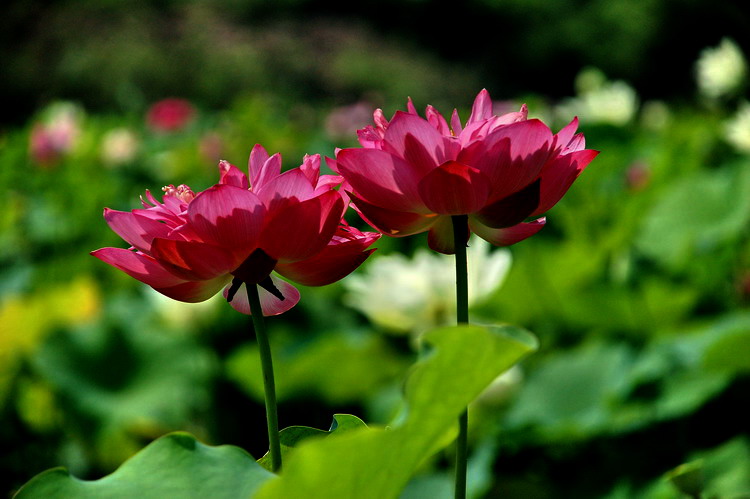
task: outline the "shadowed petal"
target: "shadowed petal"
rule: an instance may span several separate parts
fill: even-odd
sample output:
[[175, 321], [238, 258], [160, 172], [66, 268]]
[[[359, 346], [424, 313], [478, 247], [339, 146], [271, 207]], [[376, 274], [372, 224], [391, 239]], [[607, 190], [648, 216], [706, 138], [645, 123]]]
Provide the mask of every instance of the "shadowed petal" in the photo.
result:
[[261, 201], [253, 192], [233, 186], [220, 184], [212, 187], [201, 193], [189, 204], [187, 214], [191, 228], [205, 241], [232, 248], [234, 250], [248, 254], [257, 246], [258, 237], [263, 223], [265, 209]]
[[560, 130], [556, 135], [557, 139], [557, 146], [562, 149], [566, 149], [574, 136], [579, 124], [577, 117], [574, 117], [572, 121], [567, 125]]
[[[287, 311], [293, 307], [299, 302], [300, 296], [299, 291], [292, 285], [272, 275], [271, 280], [284, 297], [284, 301], [279, 299], [263, 288], [258, 287], [260, 301], [264, 316], [269, 316], [278, 315]], [[247, 292], [246, 284], [243, 284], [235, 294], [230, 304], [235, 310], [246, 315], [251, 315]], [[230, 286], [226, 286], [223, 293], [224, 297], [227, 298], [228, 292]]]
[[218, 246], [202, 242], [155, 238], [152, 245], [152, 256], [163, 266], [172, 273], [187, 280], [206, 280], [232, 272], [242, 261], [228, 250]]
[[546, 218], [540, 218], [531, 222], [518, 224], [511, 227], [496, 229], [489, 228], [470, 217], [469, 224], [471, 231], [492, 244], [498, 246], [510, 246], [534, 235], [542, 229], [546, 222]]
[[254, 190], [258, 197], [264, 204], [269, 214], [270, 213], [291, 201], [303, 201], [311, 198], [314, 194], [314, 188], [307, 176], [300, 168], [293, 168], [271, 179], [259, 188]]
[[293, 281], [306, 286], [319, 286], [326, 285], [339, 280], [349, 274], [362, 264], [375, 249], [364, 250], [379, 238], [380, 234], [370, 233], [367, 237], [348, 241], [337, 244], [329, 244], [322, 251], [310, 258], [302, 261], [285, 264], [278, 264], [275, 269], [281, 275]]
[[538, 120], [526, 120], [500, 127], [484, 139], [474, 142], [461, 151], [457, 160], [478, 169], [488, 177], [492, 187], [490, 202], [495, 201], [516, 192], [536, 179], [552, 153], [551, 147], [553, 140], [551, 132], [548, 127]]
[[290, 203], [283, 206], [271, 213], [264, 227], [261, 240], [262, 249], [271, 257], [282, 262], [289, 262], [302, 260], [308, 258], [322, 250], [328, 243], [334, 234], [338, 225], [343, 207], [343, 200], [337, 191], [330, 190], [319, 196], [300, 202]]
[[236, 167], [227, 161], [221, 160], [218, 165], [220, 173], [220, 179], [219, 183], [222, 184], [232, 185], [244, 189], [248, 189], [249, 185], [247, 176]]
[[346, 149], [341, 151], [337, 157], [338, 168], [358, 197], [381, 206], [386, 206], [395, 211], [428, 212], [419, 194], [417, 186], [420, 180], [429, 170], [420, 171], [396, 156], [384, 151], [373, 149]]
[[409, 212], [392, 210], [371, 204], [359, 198], [351, 192], [347, 192], [351, 199], [352, 203], [365, 221], [370, 225], [385, 234], [396, 237], [401, 237], [423, 232], [429, 228], [436, 220], [437, 216], [433, 214], [424, 214]]
[[445, 162], [445, 138], [426, 121], [418, 116], [397, 111], [389, 124], [384, 137], [384, 149], [404, 159], [421, 173]]
[[580, 150], [557, 158], [553, 161], [549, 163], [542, 173], [541, 182], [540, 202], [538, 207], [532, 214], [532, 216], [537, 216], [547, 211], [555, 205], [564, 195], [568, 191], [572, 184], [589, 163], [597, 156], [599, 152], [594, 150]]
[[490, 184], [488, 178], [477, 169], [454, 161], [448, 161], [428, 173], [419, 183], [418, 187], [419, 193], [425, 205], [433, 212], [444, 215], [453, 215], [474, 213], [483, 207], [487, 200], [490, 192]]
[[132, 246], [141, 251], [146, 253], [150, 252], [151, 243], [155, 237], [161, 237], [166, 238], [172, 229], [167, 225], [156, 220], [142, 215], [138, 213], [117, 211], [105, 208], [104, 213], [104, 217], [110, 228]]
[[520, 223], [532, 214], [538, 208], [540, 201], [540, 180], [539, 179], [523, 189], [485, 207], [475, 214], [475, 219], [483, 224], [493, 228], [500, 228], [509, 227]]
[[[431, 228], [428, 237], [428, 246], [435, 251], [445, 254], [455, 254], [455, 245], [453, 231], [453, 224], [450, 216], [441, 216], [438, 220]], [[468, 227], [465, 237], [465, 242], [468, 242], [470, 235]]]
[[218, 292], [231, 280], [231, 276], [227, 275], [223, 275], [210, 280], [194, 281], [190, 281], [170, 287], [162, 288], [154, 287], [155, 290], [175, 300], [192, 303], [204, 301], [213, 296]]

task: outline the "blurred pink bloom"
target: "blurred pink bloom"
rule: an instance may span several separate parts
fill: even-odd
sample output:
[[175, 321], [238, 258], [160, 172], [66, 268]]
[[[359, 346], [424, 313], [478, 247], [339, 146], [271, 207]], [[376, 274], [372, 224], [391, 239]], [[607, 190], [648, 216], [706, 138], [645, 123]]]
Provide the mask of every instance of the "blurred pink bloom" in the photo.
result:
[[209, 161], [218, 161], [221, 156], [224, 149], [224, 144], [219, 134], [215, 132], [208, 132], [201, 137], [198, 145], [201, 156]]
[[349, 137], [367, 124], [371, 117], [374, 106], [367, 102], [362, 101], [350, 105], [338, 107], [332, 110], [326, 119], [325, 124], [326, 131], [331, 138], [335, 140], [341, 140]]
[[167, 98], [154, 103], [148, 110], [146, 119], [149, 126], [154, 130], [162, 132], [170, 132], [177, 131], [185, 127], [191, 121], [195, 114], [195, 109], [191, 103], [185, 99], [175, 98]]
[[208, 299], [224, 287], [224, 295], [235, 309], [246, 314], [250, 314], [245, 283], [262, 286], [261, 303], [265, 315], [276, 315], [291, 309], [299, 301], [299, 291], [290, 284], [272, 275], [274, 271], [303, 285], [318, 286], [331, 283], [347, 275], [362, 263], [373, 250], [366, 249], [381, 236], [377, 233], [361, 232], [348, 226], [342, 219], [347, 204], [335, 188], [342, 182], [340, 176], [320, 175], [320, 156], [306, 156], [300, 167], [281, 173], [281, 158], [278, 153], [270, 157], [262, 146], [256, 145], [249, 157], [249, 177], [227, 161], [219, 161], [220, 182], [197, 195], [186, 185], [165, 187], [161, 203], [147, 191], [142, 209], [125, 212], [105, 209], [104, 216], [109, 226], [129, 244], [131, 248], [104, 248], [94, 251], [92, 255], [149, 285], [162, 294], [183, 302], [198, 302]]
[[626, 183], [629, 188], [634, 191], [639, 191], [647, 187], [651, 179], [651, 169], [645, 162], [639, 161], [630, 165], [626, 172]]
[[48, 118], [43, 121], [34, 124], [31, 131], [29, 143], [29, 153], [33, 161], [43, 166], [50, 166], [58, 161], [74, 148], [80, 133], [80, 121], [78, 113], [74, 107], [64, 104], [52, 105]]
[[[578, 119], [574, 119], [557, 134], [537, 119], [528, 120], [525, 104], [519, 111], [498, 116], [492, 114], [493, 104], [487, 91], [483, 90], [476, 96], [469, 121], [463, 126], [455, 109], [449, 122], [431, 106], [426, 107], [426, 119], [419, 116], [410, 99], [407, 112], [398, 111], [389, 122], [380, 109], [374, 112], [374, 125], [358, 131], [361, 147], [338, 150], [335, 160], [329, 160], [329, 165], [346, 179], [344, 186], [354, 205], [366, 221], [385, 234], [398, 237], [429, 231], [428, 243], [433, 250], [448, 254], [454, 253], [451, 215], [469, 215], [469, 230], [493, 244], [501, 246], [512, 245], [538, 232], [545, 223], [545, 218], [540, 216], [555, 205], [598, 152], [586, 149], [583, 134], [576, 134]], [[524, 222], [529, 217], [540, 217], [530, 222]]]

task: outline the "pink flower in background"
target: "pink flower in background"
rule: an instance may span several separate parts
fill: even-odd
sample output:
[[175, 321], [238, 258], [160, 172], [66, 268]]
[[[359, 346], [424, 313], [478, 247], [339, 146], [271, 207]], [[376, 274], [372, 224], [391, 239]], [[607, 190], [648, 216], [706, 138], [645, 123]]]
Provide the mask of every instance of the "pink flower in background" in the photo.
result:
[[193, 118], [195, 114], [195, 109], [191, 103], [185, 99], [175, 98], [167, 98], [154, 103], [149, 109], [147, 113], [146, 119], [148, 126], [154, 130], [161, 132], [170, 132], [177, 131], [185, 127]]
[[34, 124], [29, 139], [29, 153], [32, 160], [36, 163], [43, 166], [50, 166], [60, 160], [75, 147], [81, 132], [81, 111], [75, 106], [69, 103], [57, 103], [50, 106], [46, 113], [46, 118]]
[[340, 149], [329, 165], [345, 178], [345, 187], [353, 204], [367, 222], [387, 235], [400, 237], [429, 231], [429, 247], [442, 253], [454, 254], [451, 215], [469, 215], [469, 230], [493, 244], [501, 246], [512, 245], [538, 232], [545, 224], [544, 213], [555, 205], [598, 152], [586, 149], [583, 134], [576, 134], [578, 120], [574, 119], [556, 135], [540, 120], [528, 119], [526, 105], [518, 111], [498, 116], [492, 114], [493, 104], [487, 91], [483, 90], [476, 96], [469, 121], [463, 126], [455, 109], [449, 122], [430, 105], [426, 110], [426, 119], [419, 116], [410, 99], [407, 112], [398, 111], [389, 122], [379, 109], [374, 114], [375, 124], [358, 131], [361, 148]]
[[341, 140], [346, 139], [369, 122], [374, 106], [366, 101], [362, 101], [352, 104], [338, 107], [332, 110], [325, 119], [325, 129], [329, 137], [335, 140]]
[[345, 276], [361, 264], [374, 249], [367, 249], [381, 234], [360, 231], [348, 226], [342, 219], [347, 204], [335, 188], [341, 181], [340, 176], [320, 175], [320, 156], [306, 156], [300, 167], [281, 173], [281, 158], [278, 153], [270, 157], [262, 146], [256, 144], [250, 156], [248, 176], [226, 161], [219, 162], [220, 182], [197, 195], [186, 185], [165, 187], [161, 203], [147, 191], [142, 208], [126, 212], [105, 209], [104, 216], [111, 228], [129, 244], [131, 248], [104, 248], [94, 251], [92, 255], [149, 285], [164, 295], [186, 303], [204, 301], [224, 288], [224, 295], [237, 311], [250, 314], [245, 283], [262, 287], [260, 299], [264, 315], [276, 315], [291, 309], [299, 301], [299, 291], [289, 283], [271, 274], [274, 271], [303, 285], [318, 286], [328, 284]]

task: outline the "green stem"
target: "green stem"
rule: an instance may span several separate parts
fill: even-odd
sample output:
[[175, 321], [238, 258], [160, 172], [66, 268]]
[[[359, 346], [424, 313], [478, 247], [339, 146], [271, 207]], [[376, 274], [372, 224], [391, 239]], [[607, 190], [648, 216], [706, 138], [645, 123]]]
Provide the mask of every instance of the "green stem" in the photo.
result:
[[[455, 252], [456, 274], [457, 324], [468, 324], [469, 320], [468, 305], [468, 273], [466, 243], [466, 235], [468, 231], [468, 217], [464, 215], [453, 215], [452, 220]], [[466, 495], [468, 452], [468, 410], [464, 410], [459, 417], [459, 434], [456, 443], [455, 499], [465, 499]]]
[[281, 467], [281, 454], [279, 436], [277, 408], [272, 358], [271, 350], [259, 297], [257, 284], [246, 283], [247, 292], [255, 334], [258, 344], [264, 383], [264, 391], [266, 414], [271, 460], [271, 467], [273, 472], [277, 472]]

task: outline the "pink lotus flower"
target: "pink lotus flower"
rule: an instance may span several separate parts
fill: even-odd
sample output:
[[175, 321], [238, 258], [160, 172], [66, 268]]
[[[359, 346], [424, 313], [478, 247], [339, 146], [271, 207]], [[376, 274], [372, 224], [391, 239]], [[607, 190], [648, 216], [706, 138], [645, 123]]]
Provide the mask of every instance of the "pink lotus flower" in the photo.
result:
[[104, 248], [94, 251], [92, 255], [149, 285], [162, 294], [183, 302], [198, 302], [208, 299], [224, 287], [224, 295], [236, 310], [250, 315], [245, 284], [261, 286], [261, 304], [265, 315], [276, 315], [291, 309], [299, 301], [299, 291], [290, 284], [271, 274], [274, 271], [303, 285], [318, 286], [331, 283], [347, 275], [362, 263], [374, 249], [366, 250], [381, 234], [360, 231], [347, 225], [342, 218], [347, 204], [335, 188], [343, 180], [337, 176], [320, 174], [320, 156], [306, 156], [301, 167], [282, 173], [280, 154], [270, 156], [262, 146], [255, 145], [249, 159], [249, 177], [227, 161], [219, 161], [220, 182], [197, 195], [186, 185], [165, 187], [161, 203], [148, 190], [142, 208], [126, 212], [104, 209], [104, 219], [132, 248]]
[[156, 102], [149, 108], [146, 118], [147, 124], [154, 130], [161, 132], [171, 132], [179, 130], [185, 127], [195, 115], [195, 109], [191, 103], [185, 99], [175, 98], [167, 98]]
[[469, 120], [464, 127], [454, 109], [449, 125], [445, 118], [430, 105], [426, 110], [426, 119], [419, 116], [410, 99], [407, 112], [398, 111], [389, 122], [380, 109], [374, 112], [375, 125], [358, 131], [361, 147], [339, 150], [334, 161], [329, 159], [330, 166], [345, 178], [345, 187], [354, 205], [366, 221], [385, 234], [398, 237], [429, 231], [429, 247], [442, 253], [454, 254], [451, 215], [468, 215], [470, 231], [497, 246], [512, 245], [538, 232], [545, 224], [543, 214], [558, 202], [583, 170], [599, 152], [585, 149], [584, 135], [575, 133], [579, 120], [574, 119], [556, 135], [540, 120], [527, 120], [527, 108], [500, 116], [492, 115], [492, 103], [488, 91], [482, 90], [476, 97]]

